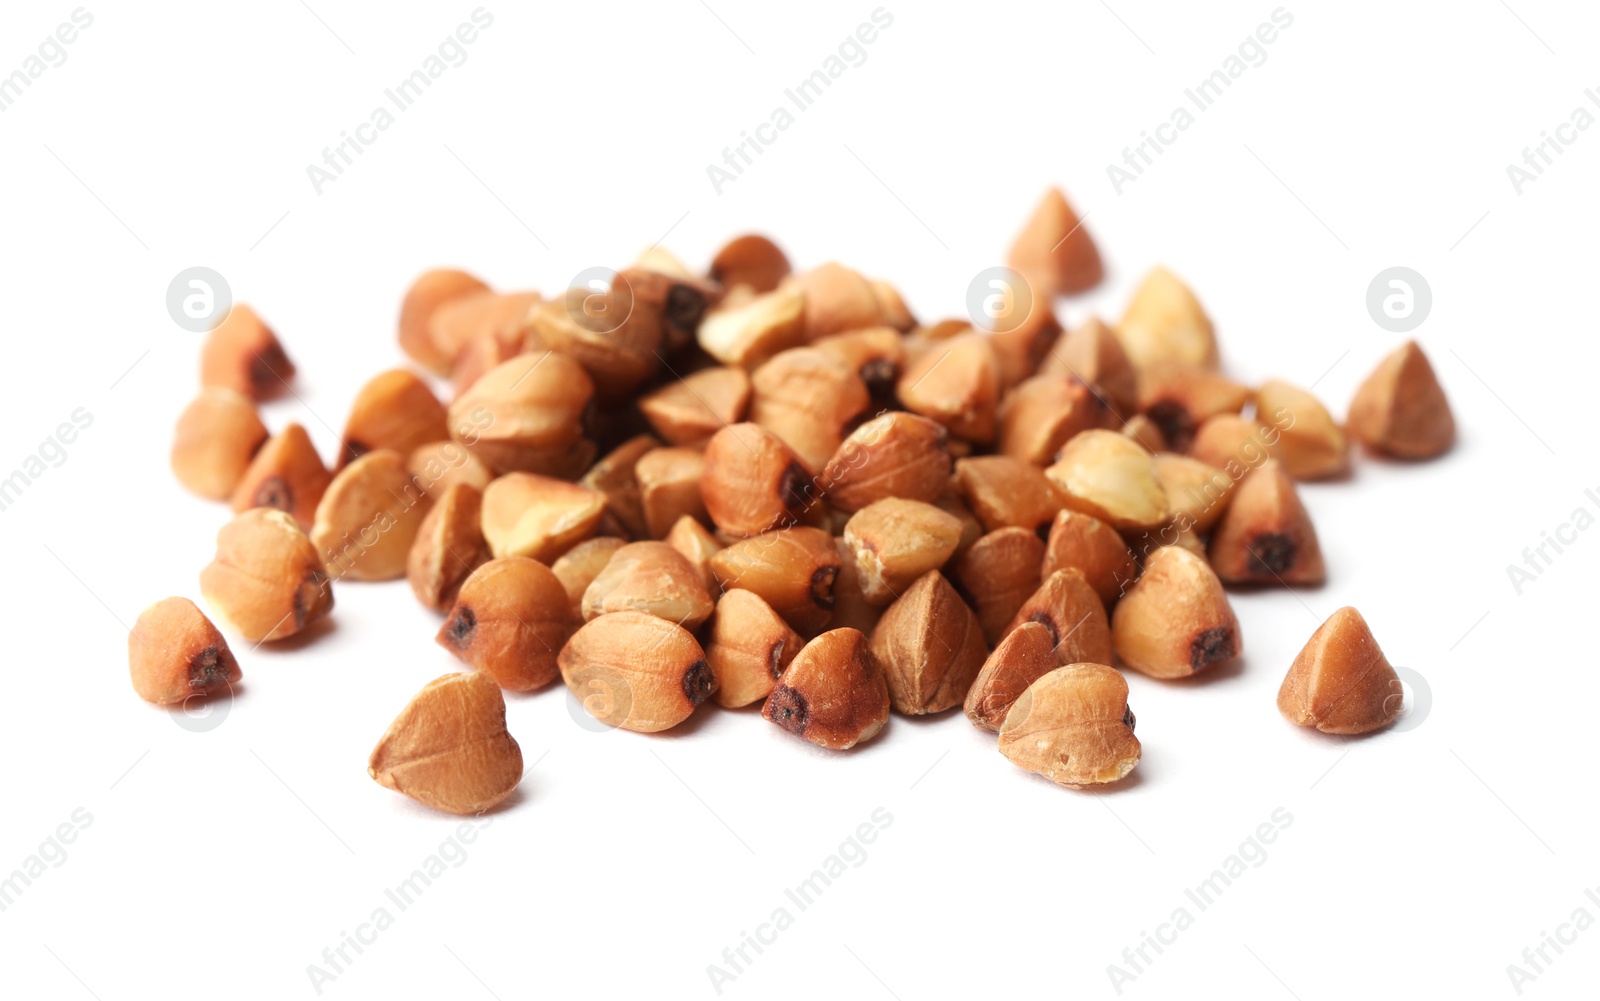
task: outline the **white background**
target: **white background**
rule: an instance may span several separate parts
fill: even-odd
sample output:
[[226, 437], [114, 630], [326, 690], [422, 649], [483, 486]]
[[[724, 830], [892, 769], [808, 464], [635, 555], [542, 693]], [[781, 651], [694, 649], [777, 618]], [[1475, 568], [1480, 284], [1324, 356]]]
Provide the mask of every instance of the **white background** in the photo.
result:
[[[504, 288], [560, 289], [582, 267], [623, 264], [658, 240], [697, 266], [737, 231], [769, 231], [802, 267], [835, 258], [896, 283], [923, 318], [961, 314], [970, 277], [997, 262], [1043, 188], [1063, 184], [1108, 260], [1108, 281], [1061, 316], [1114, 318], [1143, 270], [1164, 261], [1199, 290], [1236, 377], [1311, 383], [1339, 414], [1363, 375], [1404, 337], [1378, 328], [1364, 308], [1368, 281], [1392, 264], [1415, 268], [1432, 284], [1434, 310], [1418, 332], [1456, 408], [1461, 443], [1446, 459], [1413, 467], [1361, 460], [1350, 482], [1305, 487], [1330, 570], [1325, 588], [1236, 595], [1247, 650], [1241, 664], [1185, 684], [1129, 677], [1145, 757], [1133, 780], [1111, 793], [1073, 793], [1024, 774], [958, 714], [901, 719], [856, 754], [826, 754], [747, 712], [704, 710], [668, 736], [591, 732], [573, 722], [563, 688], [509, 698], [509, 721], [530, 766], [518, 795], [451, 870], [331, 984], [324, 997], [716, 997], [705, 969], [784, 904], [796, 920], [722, 995], [749, 998], [1115, 997], [1106, 968], [1184, 904], [1196, 919], [1123, 995], [1190, 998], [1515, 997], [1506, 969], [1600, 887], [1593, 789], [1597, 532], [1586, 533], [1518, 596], [1505, 569], [1600, 491], [1593, 441], [1597, 128], [1583, 132], [1544, 176], [1517, 195], [1504, 169], [1600, 89], [1595, 12], [1547, 0], [1289, 5], [1294, 25], [1136, 182], [1117, 194], [1105, 172], [1272, 13], [1262, 3], [983, 3], [958, 15], [892, 2], [893, 26], [741, 178], [717, 195], [705, 170], [871, 16], [873, 0], [782, 6], [721, 0], [488, 6], [494, 25], [321, 196], [304, 171], [445, 40], [476, 4], [276, 2], [90, 5], [95, 23], [0, 118], [0, 329], [4, 344], [0, 471], [16, 469], [77, 406], [93, 412], [93, 426], [0, 519], [6, 575], [0, 874], [16, 866], [80, 806], [94, 821], [0, 918], [7, 997], [314, 998], [307, 972], [457, 827], [368, 779], [367, 753], [419, 686], [454, 667], [404, 582], [339, 585], [331, 630], [239, 656], [246, 680], [221, 727], [194, 734], [134, 696], [126, 679], [126, 624], [161, 596], [192, 595], [226, 510], [184, 494], [166, 469], [172, 422], [196, 388], [199, 336], [177, 328], [163, 307], [167, 282], [192, 264], [214, 268], [277, 329], [299, 367], [298, 396], [265, 408], [270, 427], [300, 420], [330, 456], [351, 397], [369, 375], [403, 361], [393, 339], [400, 295], [419, 270], [457, 264]], [[1360, 607], [1392, 661], [1427, 677], [1433, 707], [1416, 728], [1348, 741], [1290, 727], [1273, 706], [1286, 667], [1320, 619], [1346, 603]], [[866, 855], [803, 913], [784, 896], [880, 806], [894, 818]], [[1266, 855], [1202, 914], [1184, 897], [1280, 807], [1294, 817]], [[0, 74], [14, 70], [73, 10], [71, 2], [8, 4], [0, 14]], [[1586, 931], [1524, 992], [1573, 998], [1600, 973], [1600, 931]]]

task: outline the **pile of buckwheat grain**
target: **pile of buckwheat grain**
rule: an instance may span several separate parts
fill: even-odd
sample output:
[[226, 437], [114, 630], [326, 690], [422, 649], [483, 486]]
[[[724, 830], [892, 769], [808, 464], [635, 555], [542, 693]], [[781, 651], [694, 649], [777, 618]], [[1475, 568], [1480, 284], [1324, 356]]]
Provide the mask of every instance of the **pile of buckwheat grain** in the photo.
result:
[[[1428, 360], [1414, 342], [1396, 349], [1358, 389], [1343, 426], [1310, 393], [1276, 380], [1251, 388], [1222, 375], [1212, 325], [1194, 294], [1165, 268], [1150, 272], [1114, 328], [1095, 319], [1063, 332], [1050, 301], [1101, 282], [1100, 253], [1059, 190], [1049, 192], [1015, 242], [1008, 259], [1015, 283], [989, 322], [918, 323], [893, 287], [833, 262], [799, 274], [770, 239], [744, 235], [724, 246], [703, 276], [658, 249], [604, 283], [549, 300], [533, 292], [498, 293], [463, 271], [435, 270], [416, 279], [400, 308], [399, 345], [427, 373], [450, 382], [448, 405], [418, 373], [395, 369], [375, 376], [356, 396], [332, 470], [297, 423], [270, 434], [255, 404], [287, 387], [295, 370], [275, 335], [250, 307], [237, 306], [210, 335], [202, 355], [202, 392], [179, 417], [171, 465], [185, 488], [233, 506], [199, 588], [216, 621], [251, 645], [295, 635], [332, 611], [334, 582], [407, 578], [420, 602], [445, 616], [436, 641], [474, 669], [429, 682], [383, 734], [368, 764], [375, 781], [440, 810], [474, 814], [503, 801], [522, 779], [521, 749], [506, 729], [502, 689], [526, 693], [563, 680], [586, 710], [606, 724], [648, 734], [678, 726], [709, 698], [727, 709], [764, 702], [763, 717], [801, 738], [840, 751], [877, 736], [891, 715], [940, 713], [960, 706], [1014, 763], [1070, 787], [1121, 780], [1141, 758], [1120, 665], [1162, 680], [1185, 677], [1239, 657], [1243, 638], [1225, 586], [1321, 584], [1325, 565], [1296, 482], [1340, 476], [1350, 464], [1349, 437], [1393, 458], [1430, 459], [1452, 445], [1455, 422]], [[1358, 612], [1343, 607], [1318, 629], [1289, 668], [1277, 704], [1289, 721], [1339, 735], [1374, 732], [1399, 714], [1402, 686]], [[134, 690], [164, 705], [220, 694], [241, 676], [226, 638], [190, 599], [170, 596], [141, 613], [128, 644]]]

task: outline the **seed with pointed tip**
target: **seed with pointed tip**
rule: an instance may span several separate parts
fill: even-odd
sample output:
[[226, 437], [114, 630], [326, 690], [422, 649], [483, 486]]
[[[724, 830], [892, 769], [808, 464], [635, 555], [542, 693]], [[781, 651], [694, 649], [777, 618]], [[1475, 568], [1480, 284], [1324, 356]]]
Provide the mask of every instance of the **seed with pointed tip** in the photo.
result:
[[984, 662], [964, 701], [964, 711], [969, 720], [980, 729], [998, 731], [1012, 705], [1033, 682], [1061, 666], [1055, 653], [1055, 638], [1043, 624], [1029, 621], [1021, 624], [1002, 639]]
[[596, 462], [578, 480], [579, 485], [604, 494], [606, 503], [605, 520], [616, 522], [622, 534], [631, 539], [653, 538], [645, 512], [642, 487], [638, 473], [638, 464], [644, 456], [659, 448], [661, 443], [651, 435], [637, 435], [619, 445]]
[[710, 567], [710, 560], [722, 547], [700, 521], [688, 515], [683, 515], [673, 525], [663, 540], [688, 560], [698, 573], [708, 593], [714, 596], [721, 590]]
[[957, 558], [954, 568], [954, 578], [970, 602], [982, 626], [986, 640], [992, 645], [1000, 641], [1019, 608], [1038, 588], [1041, 582], [1040, 566], [1045, 554], [1045, 543], [1032, 530], [1008, 526], [982, 536], [963, 554]]
[[951, 558], [960, 540], [962, 526], [960, 520], [929, 503], [888, 497], [855, 513], [844, 526], [843, 539], [858, 567], [864, 597], [873, 604], [887, 605], [927, 572], [942, 567]]
[[713, 258], [709, 274], [711, 279], [729, 288], [743, 285], [758, 293], [769, 292], [776, 288], [781, 280], [791, 273], [790, 263], [781, 249], [769, 238], [756, 234], [747, 234], [735, 238], [723, 246]]
[[892, 326], [877, 326], [824, 337], [814, 342], [811, 347], [827, 355], [857, 374], [876, 399], [881, 399], [891, 391], [905, 360], [904, 344], [900, 332]]
[[1167, 546], [1156, 549], [1146, 560], [1144, 573], [1119, 602], [1112, 615], [1112, 642], [1118, 656], [1129, 666], [1153, 677], [1167, 679], [1187, 676], [1236, 658], [1242, 650], [1242, 637], [1237, 619], [1219, 580], [1204, 559], [1181, 547]]
[[550, 349], [574, 360], [588, 373], [601, 403], [619, 402], [627, 398], [660, 367], [663, 347], [663, 304], [634, 293], [626, 278], [619, 275], [608, 291], [601, 295], [581, 287], [569, 287], [564, 298], [537, 303], [527, 309], [526, 328]]
[[194, 696], [210, 696], [226, 690], [241, 677], [240, 669], [223, 636], [189, 599], [170, 597], [152, 605], [141, 613], [129, 635], [128, 649], [131, 680], [137, 695], [150, 702], [160, 704], [181, 703]]
[[451, 396], [456, 399], [468, 392], [484, 374], [506, 361], [526, 352], [544, 350], [546, 346], [536, 334], [518, 331], [507, 334], [484, 334], [476, 337], [461, 347], [450, 375]]
[[203, 390], [185, 409], [177, 422], [171, 454], [171, 468], [181, 485], [199, 496], [219, 500], [229, 499], [246, 473], [256, 453], [269, 438], [250, 398], [232, 389], [209, 388]]
[[614, 537], [598, 537], [580, 542], [558, 558], [549, 567], [561, 582], [567, 594], [574, 621], [582, 621], [582, 599], [589, 585], [605, 568], [613, 554], [627, 544], [625, 539]]
[[1140, 369], [1166, 361], [1177, 362], [1214, 369], [1219, 362], [1212, 324], [1192, 291], [1168, 269], [1159, 266], [1150, 271], [1135, 293], [1116, 328], [1116, 332], [1131, 362]]
[[1139, 409], [1156, 423], [1170, 447], [1178, 451], [1187, 449], [1197, 430], [1207, 419], [1222, 413], [1239, 413], [1253, 396], [1248, 388], [1205, 368], [1186, 364], [1163, 362], [1142, 370], [1139, 379]]
[[1289, 722], [1336, 734], [1361, 734], [1384, 728], [1393, 722], [1402, 708], [1403, 687], [1393, 667], [1389, 664], [1362, 615], [1352, 607], [1343, 607], [1319, 627], [1295, 659], [1281, 687], [1277, 701], [1280, 712]]
[[816, 485], [798, 457], [778, 436], [754, 423], [741, 423], [723, 428], [714, 435], [706, 447], [704, 477], [700, 487], [710, 519], [726, 534], [749, 537], [791, 523], [815, 500]]
[[549, 684], [558, 674], [557, 655], [576, 627], [562, 585], [551, 570], [539, 562], [521, 556], [492, 560], [475, 569], [462, 584], [454, 605], [436, 637], [437, 643], [466, 663], [494, 679], [500, 687], [514, 691], [531, 691]]
[[313, 521], [317, 505], [332, 478], [303, 427], [291, 422], [277, 435], [268, 440], [257, 453], [233, 492], [232, 503], [235, 514], [254, 507], [271, 507], [290, 513], [302, 527], [309, 527]]
[[1455, 422], [1447, 400], [1429, 360], [1415, 341], [1409, 341], [1383, 360], [1358, 390], [1350, 406], [1348, 423], [1352, 433], [1371, 449], [1401, 458], [1412, 459], [1432, 458], [1448, 450], [1455, 438]]
[[778, 678], [803, 646], [803, 640], [755, 593], [736, 588], [723, 594], [717, 603], [715, 612], [706, 630], [705, 658], [718, 682], [714, 696], [717, 704], [726, 708], [738, 708], [766, 698], [772, 691]]
[[582, 438], [582, 417], [594, 395], [594, 383], [581, 364], [566, 355], [548, 350], [517, 355], [485, 373], [471, 388], [452, 403], [448, 411], [448, 434], [496, 472], [538, 471]]
[[925, 417], [896, 410], [867, 421], [849, 434], [823, 468], [822, 482], [831, 505], [841, 512], [852, 513], [887, 497], [933, 502], [947, 490], [952, 463], [947, 447], [948, 434], [942, 425]]
[[640, 398], [637, 406], [655, 432], [670, 444], [689, 447], [703, 446], [720, 428], [745, 420], [751, 393], [750, 378], [744, 370], [735, 366], [718, 366], [700, 370], [666, 384]]
[[1127, 704], [1127, 681], [1113, 668], [1097, 663], [1076, 663], [1060, 667], [1034, 681], [1011, 706], [1000, 729], [998, 747], [1013, 763], [1070, 788], [1117, 781], [1130, 773], [1140, 760], [1141, 746], [1133, 732], [1134, 718]]
[[804, 295], [804, 328], [807, 341], [834, 334], [879, 325], [885, 322], [884, 313], [873, 285], [864, 275], [836, 262], [827, 262], [796, 277], [795, 283]]
[[881, 323], [903, 333], [916, 327], [917, 321], [897, 289], [889, 283], [880, 279], [868, 279], [881, 317]]
[[658, 315], [663, 354], [674, 352], [692, 343], [699, 325], [708, 307], [720, 297], [720, 289], [715, 285], [695, 277], [681, 263], [659, 248], [653, 248], [639, 264], [619, 272], [617, 281], [630, 291], [636, 310], [647, 309]]
[[1199, 428], [1189, 449], [1190, 457], [1227, 473], [1236, 480], [1248, 470], [1256, 467], [1277, 453], [1280, 432], [1277, 426], [1265, 426], [1252, 419], [1225, 412], [1209, 418]]
[[514, 344], [524, 340], [529, 310], [542, 299], [536, 292], [497, 293], [484, 289], [459, 294], [436, 306], [428, 317], [427, 328], [432, 351], [443, 362], [436, 371], [441, 375], [450, 375], [466, 346], [481, 339], [489, 338]]
[[442, 440], [417, 447], [406, 457], [407, 468], [419, 485], [427, 492], [440, 495], [451, 486], [458, 483], [470, 486], [482, 493], [495, 476], [483, 462], [454, 440]]
[[1002, 454], [1040, 468], [1047, 466], [1065, 443], [1084, 430], [1108, 427], [1113, 419], [1110, 409], [1086, 384], [1070, 376], [1038, 375], [1023, 381], [1009, 392], [1001, 402], [999, 413], [1000, 426], [998, 448]]
[[1228, 583], [1320, 584], [1326, 579], [1325, 567], [1315, 529], [1290, 477], [1276, 461], [1270, 461], [1246, 474], [1238, 486], [1233, 500], [1211, 540], [1208, 557], [1218, 577]]
[[1024, 602], [1006, 630], [1011, 632], [1026, 621], [1044, 625], [1053, 637], [1058, 663], [1065, 664], [1083, 661], [1102, 663], [1112, 660], [1112, 637], [1105, 606], [1081, 570], [1074, 567], [1055, 571], [1047, 577], [1037, 591]]
[[463, 271], [451, 269], [436, 269], [424, 273], [415, 280], [403, 299], [399, 323], [398, 340], [402, 349], [416, 361], [438, 374], [444, 374], [449, 371], [453, 359], [436, 347], [429, 333], [429, 324], [433, 314], [440, 306], [469, 293], [488, 292], [488, 286], [475, 277]]
[[1042, 534], [1063, 506], [1063, 498], [1057, 486], [1035, 465], [1012, 457], [1003, 455], [970, 457], [958, 460], [955, 465], [955, 485], [968, 506], [988, 531], [1006, 527], [1019, 527]]
[[696, 568], [676, 550], [664, 542], [643, 541], [629, 544], [615, 551], [605, 567], [588, 586], [582, 599], [582, 615], [585, 620], [624, 610], [647, 612], [695, 631], [711, 615], [715, 607]]
[[1097, 247], [1082, 222], [1059, 188], [1052, 187], [1045, 194], [1012, 245], [1008, 257], [1009, 266], [1027, 278], [1041, 297], [1056, 294], [1070, 295], [1086, 291], [1099, 283], [1103, 276], [1103, 266]]
[[390, 580], [406, 575], [409, 554], [424, 519], [435, 499], [424, 493], [407, 469], [401, 454], [382, 448], [364, 455], [336, 474], [319, 503], [310, 535], [332, 576], [360, 580]]
[[1272, 421], [1280, 428], [1275, 452], [1290, 474], [1297, 480], [1314, 480], [1338, 475], [1348, 468], [1348, 438], [1321, 403], [1309, 393], [1278, 380], [1265, 382], [1258, 390], [1256, 404], [1257, 413]]
[[1074, 511], [1061, 511], [1052, 524], [1041, 564], [1041, 572], [1046, 577], [1061, 569], [1078, 568], [1109, 611], [1137, 578], [1139, 571], [1132, 552], [1120, 534], [1105, 522]]
[[230, 389], [257, 400], [267, 399], [281, 394], [295, 374], [295, 368], [275, 334], [248, 305], [238, 303], [233, 306], [228, 315], [208, 336], [201, 357], [201, 382], [203, 386]]
[[821, 471], [848, 433], [870, 408], [870, 395], [864, 382], [855, 372], [825, 353], [809, 347], [786, 350], [772, 357], [751, 374], [752, 393], [748, 420], [767, 429], [788, 444], [810, 471]]
[[666, 730], [686, 720], [715, 690], [716, 679], [694, 635], [675, 623], [642, 612], [624, 611], [599, 616], [581, 627], [560, 651], [559, 662], [562, 675], [571, 692], [594, 717], [607, 725], [645, 733]]
[[482, 528], [493, 554], [498, 557], [519, 555], [549, 562], [594, 533], [606, 506], [605, 496], [594, 490], [560, 480], [527, 473], [511, 473], [494, 480], [484, 492], [482, 507]]
[[814, 636], [829, 625], [835, 601], [835, 587], [842, 563], [839, 547], [829, 533], [807, 526], [766, 533], [736, 542], [712, 556], [711, 568], [723, 590], [742, 587], [759, 595], [802, 636]]
[[378, 449], [389, 449], [406, 455], [416, 448], [448, 437], [446, 410], [423, 381], [409, 371], [397, 369], [382, 373], [367, 382], [358, 393], [346, 423], [336, 468], [342, 469], [361, 456]]
[[646, 453], [636, 462], [635, 471], [646, 528], [650, 539], [663, 539], [682, 516], [699, 521], [709, 520], [701, 490], [705, 461], [701, 452], [686, 448], [657, 448]]
[[287, 513], [269, 508], [255, 508], [238, 515], [218, 532], [215, 558], [200, 575], [201, 594], [223, 625], [253, 644], [294, 635], [331, 610], [333, 603], [331, 584], [315, 546]]
[[714, 284], [716, 280], [704, 281], [695, 274], [683, 260], [666, 248], [656, 245], [644, 250], [633, 263], [632, 268], [655, 273], [659, 275], [683, 281], [696, 281], [703, 285]]
[[1096, 317], [1091, 317], [1062, 337], [1041, 367], [1042, 374], [1068, 375], [1090, 385], [1116, 416], [1131, 418], [1137, 403], [1137, 372], [1112, 329]]
[[858, 629], [842, 628], [823, 633], [805, 645], [781, 675], [763, 709], [763, 716], [794, 734], [824, 748], [843, 751], [875, 736], [888, 721], [890, 697], [885, 675], [869, 649], [867, 639]]
[[744, 301], [730, 300], [703, 316], [696, 338], [702, 349], [722, 363], [751, 368], [787, 348], [799, 346], [807, 339], [804, 324], [805, 296], [798, 286], [784, 283], [771, 291], [756, 295]]
[[954, 339], [975, 334], [975, 328], [970, 320], [952, 318], [913, 328], [903, 339], [902, 344], [908, 363], [915, 363], [931, 352], [943, 352]]
[[905, 408], [942, 424], [956, 437], [974, 443], [988, 443], [995, 437], [1000, 389], [999, 362], [984, 334], [968, 333], [936, 344], [909, 362], [897, 385], [897, 393]]
[[1007, 392], [1029, 378], [1040, 374], [1040, 368], [1062, 335], [1062, 328], [1049, 297], [1035, 297], [1026, 315], [987, 324], [982, 328], [988, 332], [988, 339], [996, 357], [1002, 391]]
[[1232, 499], [1235, 481], [1221, 470], [1193, 458], [1169, 452], [1155, 454], [1153, 461], [1156, 474], [1166, 494], [1173, 521], [1185, 528], [1198, 532], [1209, 532], [1222, 517]]
[[920, 578], [887, 608], [871, 636], [870, 649], [886, 675], [892, 704], [897, 711], [909, 715], [937, 713], [961, 704], [988, 651], [978, 619], [942, 574], [932, 570]]
[[491, 557], [481, 531], [481, 493], [469, 485], [457, 483], [442, 492], [433, 508], [424, 516], [408, 556], [406, 574], [413, 592], [422, 605], [444, 613], [453, 605], [462, 583], [479, 566]]
[[1071, 439], [1061, 451], [1057, 461], [1044, 472], [1061, 492], [1064, 506], [1099, 519], [1120, 530], [1147, 530], [1164, 524], [1171, 515], [1166, 495], [1155, 472], [1151, 455], [1138, 444], [1125, 436], [1109, 430], [1088, 430]]
[[370, 756], [368, 774], [378, 783], [432, 808], [460, 815], [479, 814], [501, 803], [518, 786], [523, 773], [523, 758], [517, 741], [506, 731], [504, 698], [498, 686], [483, 674], [452, 673], [433, 680], [418, 693], [389, 727]]

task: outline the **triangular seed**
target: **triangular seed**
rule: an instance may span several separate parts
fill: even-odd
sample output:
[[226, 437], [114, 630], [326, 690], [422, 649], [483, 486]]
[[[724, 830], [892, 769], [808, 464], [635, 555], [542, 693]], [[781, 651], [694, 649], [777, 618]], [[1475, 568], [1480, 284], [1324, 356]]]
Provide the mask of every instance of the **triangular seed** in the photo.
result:
[[1312, 636], [1292, 664], [1278, 694], [1278, 709], [1289, 722], [1336, 734], [1361, 734], [1387, 727], [1400, 713], [1403, 693], [1402, 683], [1382, 652], [1363, 617], [1351, 606], [1337, 610]]

